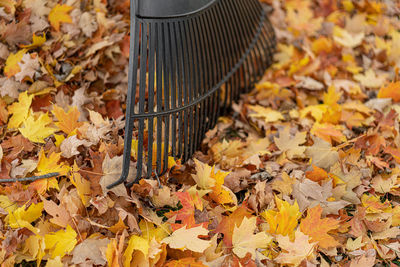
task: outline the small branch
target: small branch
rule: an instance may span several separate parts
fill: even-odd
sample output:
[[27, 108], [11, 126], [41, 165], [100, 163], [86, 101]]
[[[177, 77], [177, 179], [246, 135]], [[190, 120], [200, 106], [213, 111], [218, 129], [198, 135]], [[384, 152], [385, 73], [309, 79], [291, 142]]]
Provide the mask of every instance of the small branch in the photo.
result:
[[55, 173], [51, 173], [39, 176], [35, 176], [22, 178], [6, 179], [0, 179], [0, 183], [4, 183], [21, 182], [30, 181], [34, 181], [42, 179], [50, 178], [53, 177], [58, 176], [61, 174], [58, 172], [53, 172]]

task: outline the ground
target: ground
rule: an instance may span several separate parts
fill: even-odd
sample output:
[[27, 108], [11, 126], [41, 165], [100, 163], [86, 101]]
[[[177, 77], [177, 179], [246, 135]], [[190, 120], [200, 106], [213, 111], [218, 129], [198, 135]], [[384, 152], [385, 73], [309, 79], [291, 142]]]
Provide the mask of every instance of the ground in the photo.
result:
[[[59, 1], [32, 0], [0, 0], [0, 180], [0, 263], [4, 266], [22, 265], [71, 266], [300, 266], [400, 266], [400, 83], [398, 74], [400, 65], [400, 4], [396, 1], [264, 0], [273, 7], [269, 15], [277, 34], [278, 44], [274, 62], [250, 93], [242, 96], [229, 115], [220, 118], [216, 127], [207, 133], [199, 151], [185, 164], [171, 158], [169, 171], [161, 178], [161, 188], [155, 180], [142, 180], [128, 189], [122, 185], [108, 191], [106, 185], [119, 177], [122, 162], [123, 134], [129, 51], [129, 0]], [[4, 182], [14, 179], [51, 174], [49, 178], [28, 181]], [[132, 150], [132, 163], [136, 159]]]

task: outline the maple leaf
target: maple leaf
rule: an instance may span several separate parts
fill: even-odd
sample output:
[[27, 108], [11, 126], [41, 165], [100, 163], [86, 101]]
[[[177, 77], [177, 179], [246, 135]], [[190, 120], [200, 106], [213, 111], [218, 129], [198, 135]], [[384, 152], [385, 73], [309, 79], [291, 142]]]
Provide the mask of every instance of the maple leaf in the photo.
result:
[[46, 249], [50, 249], [50, 254], [53, 259], [58, 256], [62, 257], [72, 251], [77, 243], [76, 236], [77, 238], [77, 234], [72, 227], [69, 225], [67, 225], [66, 230], [62, 229], [56, 232], [48, 234], [45, 235], [45, 239]]
[[57, 4], [50, 12], [48, 18], [49, 21], [56, 31], [60, 31], [60, 23], [72, 23], [72, 19], [68, 13], [74, 8], [63, 3], [63, 5]]
[[145, 257], [147, 257], [149, 252], [150, 245], [148, 240], [136, 235], [132, 235], [128, 241], [128, 245], [123, 255], [124, 261], [124, 267], [128, 267], [131, 266], [132, 255], [135, 250], [142, 252]]
[[252, 111], [256, 112], [249, 115], [250, 117], [259, 118], [264, 118], [265, 123], [276, 122], [280, 120], [284, 120], [284, 118], [282, 114], [278, 111], [272, 110], [274, 109], [264, 107], [259, 105], [254, 105], [256, 106], [249, 106], [249, 107]]
[[324, 180], [328, 178], [329, 176], [327, 172], [325, 170], [314, 165], [313, 166], [313, 170], [311, 171], [307, 171], [306, 173], [306, 177], [311, 180], [315, 182], [319, 182]]
[[280, 180], [274, 179], [274, 180], [271, 185], [272, 189], [273, 189], [287, 195], [291, 194], [293, 189], [293, 187], [294, 183], [295, 185], [296, 179], [295, 177], [291, 178], [286, 172], [283, 172], [282, 175], [282, 180]]
[[345, 142], [347, 140], [344, 134], [340, 131], [342, 127], [329, 124], [321, 124], [317, 122], [313, 126], [310, 132], [314, 135], [330, 143], [332, 143], [332, 141], [335, 141], [339, 143]]
[[378, 98], [390, 98], [394, 100], [392, 101], [399, 102], [400, 102], [400, 81], [396, 82], [391, 82], [388, 86], [384, 87], [381, 87], [377, 95]]
[[343, 29], [339, 27], [335, 26], [333, 30], [333, 38], [335, 42], [345, 47], [352, 48], [353, 48], [361, 44], [365, 36], [366, 35], [362, 32], [354, 35]]
[[32, 258], [32, 260], [36, 259], [36, 262], [37, 266], [40, 266], [41, 261], [44, 256], [46, 255], [45, 250], [45, 246], [44, 237], [38, 234], [35, 234], [30, 236], [25, 240], [24, 247], [24, 252], [27, 252]]
[[40, 66], [37, 53], [32, 53], [34, 54], [25, 53], [27, 54], [24, 54], [21, 60], [18, 64], [20, 66], [20, 70], [19, 72], [15, 74], [15, 80], [21, 82], [27, 77], [31, 78], [32, 79], [36, 71]]
[[316, 243], [309, 243], [309, 237], [301, 232], [298, 228], [294, 235], [295, 237], [293, 242], [291, 242], [289, 237], [287, 236], [278, 235], [276, 239], [278, 240], [279, 245], [284, 251], [282, 252], [274, 259], [277, 263], [286, 264], [297, 266], [305, 259], [310, 258], [313, 254], [314, 248]]
[[264, 232], [260, 232], [256, 234], [253, 234], [257, 227], [256, 222], [257, 217], [248, 218], [244, 217], [239, 227], [235, 226], [233, 232], [232, 238], [233, 252], [240, 258], [244, 258], [248, 252], [251, 254], [253, 261], [257, 257], [261, 257], [261, 254], [256, 255], [256, 250], [260, 248], [266, 248], [272, 239], [273, 238]]
[[60, 130], [69, 135], [76, 129], [83, 125], [83, 122], [79, 122], [78, 120], [80, 116], [80, 113], [77, 107], [70, 107], [68, 111], [69, 112], [66, 112], [60, 107], [56, 105], [53, 105], [53, 109], [52, 112], [54, 115], [58, 120], [58, 122], [55, 122], [56, 125]]
[[382, 87], [382, 86], [386, 80], [386, 76], [384, 75], [377, 75], [372, 69], [368, 69], [365, 73], [366, 74], [358, 74], [354, 75], [354, 79], [357, 81], [358, 81], [364, 86], [370, 88], [378, 88]]
[[198, 238], [199, 235], [203, 236], [207, 236], [209, 231], [203, 227], [199, 226], [187, 229], [185, 226], [175, 231], [169, 236], [164, 239], [160, 242], [168, 244], [170, 248], [185, 250], [185, 249], [201, 253], [211, 245], [211, 241], [209, 241]]
[[230, 173], [228, 172], [224, 172], [219, 170], [215, 172], [215, 166], [211, 167], [207, 164], [205, 164], [195, 159], [196, 171], [196, 175], [191, 175], [196, 182], [196, 183], [200, 188], [204, 190], [203, 193], [209, 193], [210, 197], [216, 202], [222, 204], [227, 204], [233, 201], [229, 192], [229, 189], [223, 186], [225, 177]]
[[323, 168], [328, 168], [330, 167], [339, 160], [339, 156], [338, 152], [333, 149], [330, 143], [327, 142], [317, 137], [313, 138], [314, 142], [313, 146], [307, 148], [305, 152], [306, 156], [312, 159], [312, 164], [318, 167]]
[[29, 112], [33, 97], [33, 95], [28, 96], [28, 95], [27, 91], [24, 92], [19, 94], [18, 98], [18, 102], [13, 103], [12, 105], [8, 107], [8, 112], [12, 115], [8, 123], [7, 128], [9, 129], [18, 128], [28, 117]]
[[8, 57], [5, 64], [4, 70], [4, 74], [9, 78], [20, 72], [21, 69], [18, 63], [21, 62], [22, 59], [24, 55], [27, 51], [27, 49], [22, 49], [15, 53], [11, 53]]
[[102, 164], [103, 175], [101, 178], [99, 183], [102, 189], [103, 193], [104, 194], [105, 194], [110, 191], [117, 195], [118, 196], [128, 196], [126, 191], [126, 187], [122, 184], [116, 186], [111, 189], [107, 189], [107, 186], [112, 183], [116, 181], [120, 176], [122, 172], [122, 156], [116, 156], [112, 158], [111, 159], [107, 153]]
[[279, 136], [279, 138], [275, 137], [274, 138], [275, 143], [278, 148], [283, 152], [285, 152], [289, 159], [291, 159], [295, 157], [302, 157], [304, 152], [306, 148], [305, 146], [299, 146], [305, 142], [306, 142], [306, 138], [307, 134], [306, 132], [297, 132], [295, 136], [292, 139], [290, 133], [290, 129], [291, 128], [287, 127], [282, 131], [280, 131]]
[[308, 209], [307, 213], [307, 217], [301, 220], [300, 225], [300, 230], [311, 238], [310, 242], [317, 242], [320, 247], [328, 249], [328, 248], [338, 246], [340, 243], [333, 238], [333, 237], [328, 234], [328, 232], [335, 229], [339, 227], [339, 221], [334, 219], [328, 218], [321, 219], [322, 207], [319, 205]]
[[88, 261], [92, 262], [94, 265], [98, 265], [105, 266], [107, 262], [105, 257], [104, 252], [110, 240], [106, 238], [99, 239], [94, 237], [89, 237], [75, 247], [72, 253], [73, 257], [72, 258], [71, 263], [76, 264], [80, 264], [84, 265]]
[[243, 205], [241, 206], [236, 209], [228, 216], [224, 216], [223, 218], [217, 227], [216, 231], [223, 234], [224, 235], [224, 239], [223, 240], [226, 246], [228, 247], [232, 247], [232, 237], [233, 231], [235, 227], [240, 225], [245, 217], [251, 217], [251, 214], [245, 204], [241, 204]]
[[49, 117], [47, 113], [45, 114], [41, 114], [37, 117], [35, 119], [35, 115], [29, 115], [24, 122], [23, 127], [19, 128], [18, 128], [22, 135], [30, 140], [30, 141], [40, 143], [45, 143], [44, 139], [55, 133], [57, 129], [47, 126], [52, 123], [52, 119]]
[[[50, 173], [58, 172], [61, 177], [67, 174], [69, 170], [69, 166], [59, 162], [61, 157], [61, 153], [57, 153], [53, 152], [46, 157], [43, 148], [39, 153], [39, 158], [37, 168], [37, 172], [34, 174], [38, 176], [43, 175]], [[35, 181], [30, 184], [30, 187], [34, 188], [38, 193], [42, 195], [48, 190], [52, 188], [59, 190], [58, 183], [55, 177], [44, 179]]]
[[[190, 228], [200, 225], [196, 224], [194, 214], [195, 216], [195, 207], [202, 211], [202, 203], [197, 192], [196, 193], [194, 199], [187, 190], [186, 192], [175, 192], [176, 195], [179, 199], [183, 207], [176, 211], [171, 211], [165, 214], [166, 216], [171, 217], [176, 216], [176, 220], [181, 221], [180, 225], [175, 223], [171, 225], [172, 229], [175, 230], [182, 227], [182, 226], [186, 226], [186, 228]], [[203, 223], [204, 227], [208, 223]]]
[[166, 267], [181, 267], [185, 266], [196, 267], [207, 267], [207, 265], [205, 265], [201, 262], [200, 261], [196, 261], [196, 259], [191, 257], [188, 257], [177, 260], [173, 260], [168, 262], [163, 266]]
[[32, 43], [29, 45], [21, 45], [22, 48], [31, 49], [42, 46], [46, 41], [46, 37], [44, 33], [43, 34], [42, 36], [38, 35], [37, 35], [34, 33], [33, 32], [32, 39]]
[[268, 232], [272, 234], [285, 235], [292, 235], [294, 230], [298, 224], [298, 220], [301, 216], [301, 213], [299, 211], [299, 207], [296, 200], [292, 206], [286, 201], [279, 199], [275, 194], [275, 200], [277, 207], [278, 211], [270, 210], [266, 210], [260, 214], [268, 222], [269, 226]]
[[78, 194], [81, 199], [84, 206], [86, 207], [90, 204], [91, 194], [90, 182], [82, 177], [79, 172], [79, 168], [75, 161], [71, 172], [71, 173], [70, 177], [69, 177], [72, 184], [77, 188]]
[[39, 229], [37, 229], [30, 224], [42, 216], [43, 207], [43, 203], [39, 202], [38, 204], [31, 204], [26, 210], [26, 205], [23, 205], [23, 206], [16, 209], [8, 214], [5, 220], [11, 228], [24, 228], [24, 227], [30, 230], [35, 233], [37, 233]]

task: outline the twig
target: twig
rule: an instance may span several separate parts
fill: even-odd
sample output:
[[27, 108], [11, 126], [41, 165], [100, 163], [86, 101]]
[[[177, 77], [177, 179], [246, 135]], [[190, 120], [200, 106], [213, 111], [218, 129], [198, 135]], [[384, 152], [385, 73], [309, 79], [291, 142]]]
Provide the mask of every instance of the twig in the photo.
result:
[[31, 181], [35, 181], [41, 179], [51, 178], [52, 177], [58, 176], [61, 174], [58, 172], [53, 172], [55, 173], [51, 173], [39, 176], [35, 176], [22, 178], [4, 179], [0, 179], [0, 183], [7, 183], [18, 182]]

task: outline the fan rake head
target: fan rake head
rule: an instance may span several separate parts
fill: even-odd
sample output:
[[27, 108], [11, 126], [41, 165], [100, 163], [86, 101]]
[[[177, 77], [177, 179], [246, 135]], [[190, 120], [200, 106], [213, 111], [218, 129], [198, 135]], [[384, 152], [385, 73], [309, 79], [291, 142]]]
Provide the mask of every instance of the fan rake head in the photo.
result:
[[215, 126], [218, 116], [228, 110], [233, 101], [237, 101], [241, 93], [249, 91], [271, 63], [276, 41], [273, 29], [261, 4], [255, 0], [140, 0], [131, 2], [131, 34], [129, 68], [129, 77], [127, 101], [123, 167], [121, 177], [107, 188], [111, 188], [126, 181], [129, 173], [131, 157], [136, 160], [136, 181], [142, 177], [162, 176], [168, 168], [169, 157], [180, 158], [184, 161], [188, 160], [200, 144], [205, 132]]

